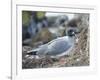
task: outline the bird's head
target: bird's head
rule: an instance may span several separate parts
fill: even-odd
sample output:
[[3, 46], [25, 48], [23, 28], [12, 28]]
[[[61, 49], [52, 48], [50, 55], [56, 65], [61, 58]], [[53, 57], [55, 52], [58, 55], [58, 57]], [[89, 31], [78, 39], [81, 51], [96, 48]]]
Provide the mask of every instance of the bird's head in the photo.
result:
[[73, 29], [69, 29], [67, 32], [68, 36], [70, 37], [77, 36], [75, 35], [81, 32], [76, 28], [71, 28]]

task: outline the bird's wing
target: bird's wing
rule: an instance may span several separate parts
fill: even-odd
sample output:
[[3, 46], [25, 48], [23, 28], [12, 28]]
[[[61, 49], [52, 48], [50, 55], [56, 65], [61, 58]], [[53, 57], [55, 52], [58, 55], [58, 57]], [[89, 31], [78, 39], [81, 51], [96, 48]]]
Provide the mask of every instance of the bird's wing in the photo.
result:
[[48, 45], [46, 44], [39, 46], [39, 48], [37, 49], [39, 49], [37, 53], [39, 55], [45, 55], [47, 52]]
[[72, 45], [69, 44], [68, 40], [65, 39], [67, 38], [61, 38], [63, 39], [58, 39], [54, 41], [53, 40], [50, 44], [49, 42], [48, 49], [48, 54], [51, 55], [57, 55], [64, 52], [68, 50]]
[[51, 41], [47, 43], [49, 45], [62, 40], [66, 39], [67, 42], [68, 40], [68, 36], [63, 36], [65, 37], [60, 37]]

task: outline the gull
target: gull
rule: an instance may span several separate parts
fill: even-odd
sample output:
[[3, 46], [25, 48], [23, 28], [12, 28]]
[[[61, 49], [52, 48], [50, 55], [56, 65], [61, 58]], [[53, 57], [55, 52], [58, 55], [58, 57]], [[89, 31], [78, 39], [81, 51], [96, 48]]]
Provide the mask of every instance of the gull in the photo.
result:
[[69, 53], [70, 49], [71, 51], [74, 46], [75, 42], [75, 35], [77, 34], [77, 30], [73, 29], [70, 29], [66, 32], [68, 32], [68, 35], [61, 37], [55, 39], [43, 45], [42, 45], [35, 49], [33, 49], [29, 51], [27, 51], [27, 54], [36, 55], [38, 55], [40, 58], [47, 55], [51, 57], [52, 58], [58, 58], [65, 55], [68, 55], [68, 51]]

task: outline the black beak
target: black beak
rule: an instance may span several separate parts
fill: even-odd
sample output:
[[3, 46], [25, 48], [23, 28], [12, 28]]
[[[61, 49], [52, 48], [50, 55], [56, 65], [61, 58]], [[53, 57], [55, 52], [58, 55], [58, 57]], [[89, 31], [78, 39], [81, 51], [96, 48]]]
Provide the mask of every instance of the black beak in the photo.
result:
[[80, 32], [81, 31], [77, 31], [76, 33], [75, 31], [75, 34], [79, 34]]
[[25, 53], [28, 55], [37, 55], [37, 52], [31, 52], [29, 53]]

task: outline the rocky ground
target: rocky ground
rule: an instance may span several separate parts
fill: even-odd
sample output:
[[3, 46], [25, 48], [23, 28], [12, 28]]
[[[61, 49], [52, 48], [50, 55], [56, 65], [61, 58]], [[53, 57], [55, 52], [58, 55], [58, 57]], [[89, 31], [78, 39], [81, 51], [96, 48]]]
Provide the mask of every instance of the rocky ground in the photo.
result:
[[60, 58], [62, 59], [57, 60], [59, 59], [53, 59], [46, 57], [41, 59], [37, 59], [33, 56], [31, 55], [27, 55], [26, 52], [27, 51], [32, 49], [32, 47], [27, 46], [23, 46], [23, 51], [22, 60], [22, 64], [23, 66], [22, 67], [26, 69], [27, 68], [41, 68], [56, 67], [64, 67], [79, 66], [88, 66], [89, 64], [89, 44], [88, 40], [87, 29], [85, 29], [77, 36], [79, 40], [78, 39], [78, 44], [76, 41], [75, 46], [70, 53], [72, 53], [68, 56], [64, 56]]

